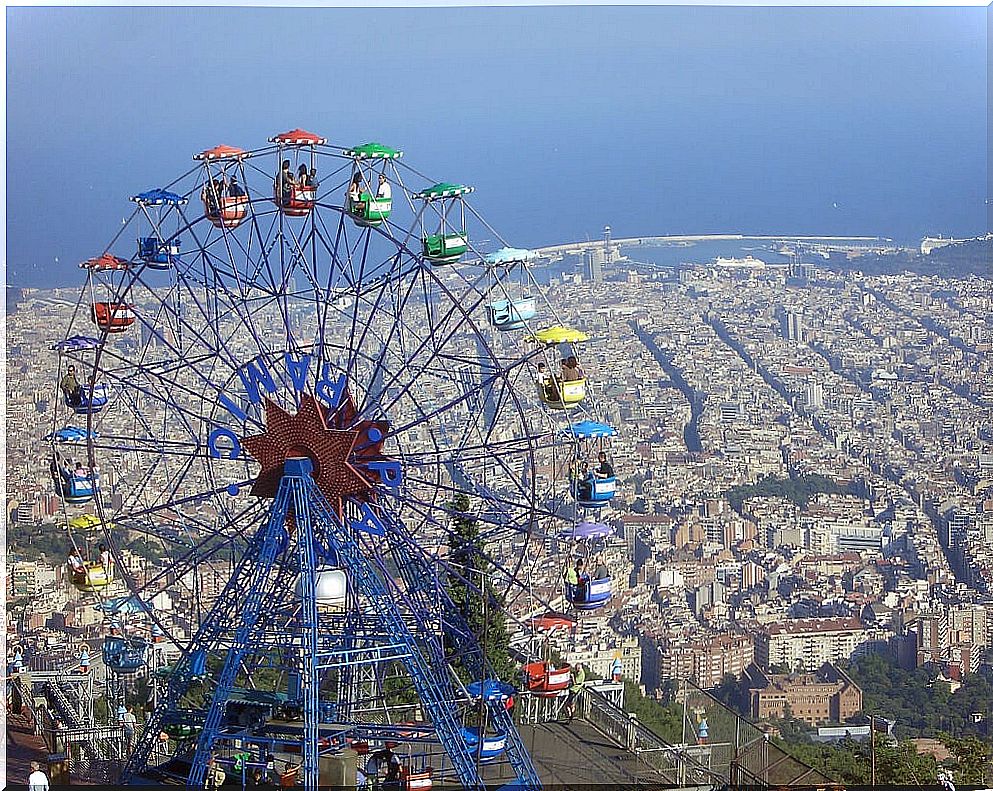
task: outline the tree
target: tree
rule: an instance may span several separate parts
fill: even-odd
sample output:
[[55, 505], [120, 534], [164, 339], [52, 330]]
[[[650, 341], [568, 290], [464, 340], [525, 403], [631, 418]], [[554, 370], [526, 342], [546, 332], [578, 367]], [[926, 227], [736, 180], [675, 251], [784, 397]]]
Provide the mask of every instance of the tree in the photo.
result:
[[986, 784], [987, 778], [990, 774], [990, 764], [993, 753], [992, 747], [974, 735], [956, 738], [946, 734], [942, 736], [941, 741], [946, 746], [956, 759], [955, 774], [954, 779], [956, 783], [967, 784]]
[[[517, 670], [509, 655], [510, 639], [503, 610], [503, 603], [494, 591], [488, 575], [493, 567], [486, 558], [476, 519], [470, 512], [471, 502], [466, 493], [458, 493], [447, 506], [452, 513], [451, 531], [449, 537], [449, 563], [452, 569], [448, 575], [448, 592], [453, 602], [480, 644], [491, 668], [497, 677], [505, 681], [512, 681], [517, 674]], [[449, 646], [449, 654], [453, 660], [453, 664], [466, 681], [470, 675], [460, 659]]]

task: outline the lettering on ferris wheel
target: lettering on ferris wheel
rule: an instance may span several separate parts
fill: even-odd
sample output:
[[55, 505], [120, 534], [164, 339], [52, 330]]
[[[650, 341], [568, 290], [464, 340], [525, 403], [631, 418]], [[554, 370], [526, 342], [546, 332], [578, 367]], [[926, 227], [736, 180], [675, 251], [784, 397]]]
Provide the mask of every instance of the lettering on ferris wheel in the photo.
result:
[[[264, 397], [263, 392], [267, 395], [274, 394], [278, 389], [277, 383], [266, 363], [262, 361], [249, 361], [236, 371], [250, 404], [260, 404]], [[345, 374], [332, 375], [330, 364], [326, 364], [314, 387], [314, 397], [331, 411], [337, 408], [346, 391], [347, 381]], [[232, 429], [218, 425], [208, 435], [207, 444], [210, 458], [237, 459], [241, 454], [241, 444], [238, 436]], [[304, 392], [312, 357], [306, 355], [297, 360], [287, 351], [282, 358], [294, 393], [299, 394]], [[218, 403], [234, 417], [243, 422], [248, 420], [248, 415], [238, 403], [223, 391], [218, 394]]]

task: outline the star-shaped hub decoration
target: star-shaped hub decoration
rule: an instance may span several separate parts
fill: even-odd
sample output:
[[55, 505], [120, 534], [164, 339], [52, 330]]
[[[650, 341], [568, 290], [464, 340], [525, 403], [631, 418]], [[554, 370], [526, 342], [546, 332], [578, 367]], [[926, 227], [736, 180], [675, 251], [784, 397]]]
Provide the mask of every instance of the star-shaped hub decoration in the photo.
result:
[[253, 483], [251, 494], [260, 497], [275, 498], [283, 472], [283, 464], [287, 458], [306, 457], [313, 462], [313, 480], [340, 516], [346, 500], [369, 502], [374, 501], [376, 485], [382, 481], [382, 473], [374, 468], [387, 460], [382, 455], [382, 445], [390, 424], [383, 421], [359, 420], [350, 395], [346, 390], [336, 410], [330, 412], [311, 395], [301, 393], [297, 415], [291, 415], [273, 401], [265, 398], [266, 430], [263, 434], [242, 438], [243, 447], [261, 464], [261, 471]]

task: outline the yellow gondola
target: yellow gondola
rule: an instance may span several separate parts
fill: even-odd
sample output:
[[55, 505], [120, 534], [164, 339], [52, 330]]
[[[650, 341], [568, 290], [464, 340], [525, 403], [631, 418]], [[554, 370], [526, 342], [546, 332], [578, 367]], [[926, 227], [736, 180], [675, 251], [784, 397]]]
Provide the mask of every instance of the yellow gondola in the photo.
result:
[[112, 579], [102, 564], [98, 562], [88, 562], [84, 564], [85, 571], [79, 574], [73, 576], [72, 584], [79, 590], [85, 592], [94, 592], [107, 587], [111, 583]]
[[544, 403], [553, 408], [560, 409], [566, 409], [575, 408], [586, 397], [586, 379], [581, 379], [564, 382], [557, 377], [553, 377], [549, 382], [539, 388], [539, 397]]

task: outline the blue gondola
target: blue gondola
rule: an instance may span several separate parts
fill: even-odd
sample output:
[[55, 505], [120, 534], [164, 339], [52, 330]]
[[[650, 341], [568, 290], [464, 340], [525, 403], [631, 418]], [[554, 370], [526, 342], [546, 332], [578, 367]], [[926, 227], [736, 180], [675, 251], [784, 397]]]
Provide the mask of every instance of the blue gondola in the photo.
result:
[[506, 744], [506, 735], [501, 733], [483, 736], [480, 746], [480, 730], [475, 727], [463, 727], [462, 732], [463, 738], [470, 752], [474, 755], [479, 755], [480, 760], [484, 762], [494, 759], [505, 751]]
[[56, 441], [62, 443], [72, 443], [85, 441], [89, 437], [93, 439], [99, 438], [99, 433], [95, 431], [90, 431], [74, 426], [67, 426], [43, 437], [45, 441]]
[[616, 477], [590, 478], [573, 483], [570, 489], [572, 495], [576, 500], [577, 504], [584, 508], [601, 508], [607, 505], [616, 494]]
[[[179, 239], [162, 240], [158, 234], [159, 221], [153, 222], [150, 214], [148, 219], [152, 225], [154, 235], [138, 238], [138, 258], [145, 262], [152, 269], [167, 269], [179, 263], [180, 249], [181, 244]], [[141, 205], [148, 215], [148, 207], [160, 207], [175, 208], [186, 204], [188, 199], [163, 189], [153, 189], [131, 197], [132, 201]]]
[[127, 639], [119, 636], [109, 636], [104, 638], [102, 652], [104, 664], [114, 673], [120, 675], [132, 675], [140, 671], [145, 665], [148, 642], [142, 638]]
[[510, 331], [524, 328], [527, 322], [537, 317], [538, 313], [536, 300], [533, 296], [517, 300], [499, 300], [487, 305], [487, 318], [491, 325], [502, 331]]
[[168, 269], [180, 262], [181, 241], [177, 239], [169, 242], [162, 242], [156, 237], [140, 237], [138, 241], [138, 257], [153, 269]]
[[69, 395], [64, 395], [64, 401], [67, 406], [71, 407], [76, 414], [94, 414], [100, 412], [107, 403], [109, 398], [108, 393], [108, 389], [106, 384], [100, 384], [93, 386], [92, 393], [89, 387], [83, 386], [78, 403], [74, 403], [73, 399]]
[[80, 335], [76, 335], [54, 344], [51, 349], [62, 352], [70, 352], [88, 350], [96, 348], [100, 346], [101, 342], [98, 338]]
[[91, 501], [98, 490], [98, 474], [89, 470], [81, 474], [77, 472], [63, 469], [58, 471], [56, 481], [56, 491], [69, 504], [83, 504]]
[[567, 595], [570, 604], [578, 610], [585, 611], [593, 610], [603, 606], [609, 601], [612, 595], [612, 578], [608, 576], [597, 579], [589, 580], [585, 586], [580, 586], [571, 596]]
[[511, 698], [516, 692], [515, 687], [495, 679], [487, 679], [483, 681], [476, 681], [471, 683], [467, 686], [467, 690], [472, 698], [482, 698], [489, 702], [505, 702]]

